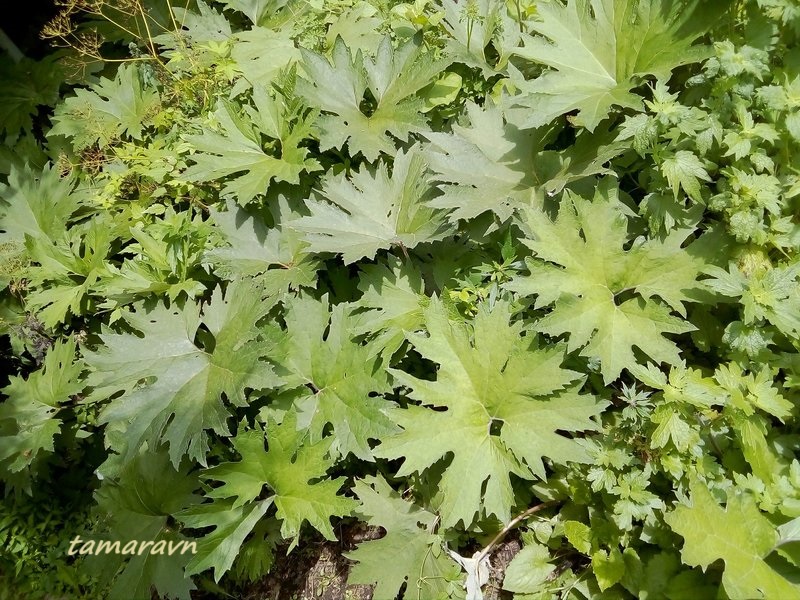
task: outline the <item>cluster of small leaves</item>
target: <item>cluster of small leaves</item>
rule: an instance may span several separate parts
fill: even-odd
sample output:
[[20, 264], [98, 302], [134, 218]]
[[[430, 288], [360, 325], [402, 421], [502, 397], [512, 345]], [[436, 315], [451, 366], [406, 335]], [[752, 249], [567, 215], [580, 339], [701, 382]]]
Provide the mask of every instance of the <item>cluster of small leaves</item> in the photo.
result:
[[[332, 541], [359, 522], [375, 535], [347, 550], [350, 585], [373, 585], [375, 599], [483, 599], [495, 547], [506, 536], [522, 544], [497, 584], [520, 600], [612, 598], [800, 598], [800, 414], [800, 12], [793, 1], [609, 0], [417, 0], [411, 3], [364, 0], [195, 0], [185, 4], [138, 0], [68, 1], [44, 33], [70, 47], [42, 61], [9, 60], [0, 73], [0, 87], [12, 96], [0, 112], [0, 334], [8, 341], [11, 372], [0, 403], [0, 477], [13, 523], [25, 494], [36, 496], [71, 473], [92, 473], [81, 489], [93, 515], [81, 537], [159, 542], [195, 541], [195, 555], [88, 556], [58, 567], [78, 573], [69, 584], [111, 598], [188, 598], [197, 585], [231, 591], [270, 572], [278, 556], [318, 536]], [[16, 565], [31, 554], [11, 528]], [[42, 594], [65, 590], [62, 572]]]

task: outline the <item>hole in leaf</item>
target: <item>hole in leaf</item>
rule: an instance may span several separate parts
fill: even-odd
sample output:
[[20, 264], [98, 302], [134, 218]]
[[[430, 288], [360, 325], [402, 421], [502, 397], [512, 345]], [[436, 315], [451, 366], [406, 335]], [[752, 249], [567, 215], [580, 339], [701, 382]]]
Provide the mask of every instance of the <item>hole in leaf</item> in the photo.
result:
[[489, 429], [490, 435], [499, 436], [501, 432], [504, 422], [503, 420], [496, 419], [492, 419], [490, 423], [490, 427]]
[[615, 293], [613, 297], [614, 303], [616, 306], [620, 306], [627, 301], [638, 297], [634, 289], [627, 289], [617, 293]]

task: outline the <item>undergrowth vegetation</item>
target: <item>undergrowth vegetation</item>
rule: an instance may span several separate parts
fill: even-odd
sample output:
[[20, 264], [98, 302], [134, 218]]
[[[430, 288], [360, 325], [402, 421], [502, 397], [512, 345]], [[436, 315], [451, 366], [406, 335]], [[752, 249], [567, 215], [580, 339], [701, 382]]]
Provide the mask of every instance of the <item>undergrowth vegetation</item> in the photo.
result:
[[[271, 572], [280, 557], [320, 538], [336, 540], [359, 523], [369, 534], [345, 549], [351, 586], [368, 585], [375, 600], [501, 597], [580, 599], [800, 599], [800, 258], [800, 5], [794, 0], [266, 0], [66, 0], [42, 34], [54, 43], [53, 54], [35, 61], [8, 45], [0, 65], [0, 332], [7, 375], [0, 404], [0, 598], [189, 599], [197, 591], [233, 598]], [[68, 552], [75, 535], [87, 540], [151, 541], [162, 552], [91, 555], [83, 542]], [[489, 581], [498, 545], [511, 538], [520, 551]], [[180, 540], [196, 542], [196, 554], [162, 550]]]

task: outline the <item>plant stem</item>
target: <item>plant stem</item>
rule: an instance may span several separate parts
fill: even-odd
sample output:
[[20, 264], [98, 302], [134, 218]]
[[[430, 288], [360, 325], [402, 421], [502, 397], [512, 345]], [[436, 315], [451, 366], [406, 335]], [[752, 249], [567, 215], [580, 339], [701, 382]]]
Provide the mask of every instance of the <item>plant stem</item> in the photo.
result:
[[515, 517], [499, 532], [481, 552], [477, 559], [476, 564], [480, 564], [497, 544], [515, 527], [521, 522], [542, 509], [556, 505], [559, 502], [553, 501], [548, 501], [532, 507]]
[[1, 28], [0, 31], [0, 48], [6, 51], [11, 58], [15, 63], [19, 63], [25, 56], [17, 46]]

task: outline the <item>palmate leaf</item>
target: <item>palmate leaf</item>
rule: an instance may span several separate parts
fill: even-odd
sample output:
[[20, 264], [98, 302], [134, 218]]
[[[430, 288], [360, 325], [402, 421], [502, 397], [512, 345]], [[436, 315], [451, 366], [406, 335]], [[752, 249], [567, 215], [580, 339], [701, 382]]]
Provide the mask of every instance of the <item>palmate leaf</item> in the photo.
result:
[[[421, 128], [426, 123], [422, 111], [424, 103], [415, 93], [437, 79], [449, 62], [432, 58], [432, 53], [424, 51], [421, 40], [415, 37], [396, 50], [393, 49], [391, 38], [386, 36], [381, 43], [374, 61], [358, 52], [354, 56], [341, 38], [337, 38], [332, 51], [332, 63], [325, 57], [303, 49], [303, 67], [308, 77], [297, 81], [297, 89], [310, 105], [325, 112], [319, 119], [321, 149], [341, 148], [347, 143], [351, 155], [361, 152], [370, 162], [376, 160], [381, 152], [394, 157], [396, 150], [392, 136], [406, 142], [410, 133]], [[368, 115], [360, 109], [368, 89], [375, 101], [375, 107]]]
[[124, 135], [134, 139], [141, 139], [144, 128], [151, 119], [159, 102], [159, 95], [157, 91], [143, 84], [138, 67], [133, 63], [126, 63], [119, 68], [113, 80], [104, 78], [90, 89], [76, 89], [74, 97], [67, 98], [57, 109], [53, 118], [54, 126], [47, 136], [63, 135], [71, 139], [75, 149], [79, 150], [96, 143], [102, 148]]
[[793, 599], [800, 598], [800, 585], [790, 582], [770, 566], [764, 559], [775, 549], [779, 538], [778, 530], [758, 508], [752, 498], [745, 493], [730, 492], [724, 511], [717, 503], [706, 486], [695, 478], [691, 483], [690, 505], [681, 504], [665, 517], [667, 524], [678, 534], [684, 538], [684, 544], [681, 554], [683, 563], [704, 568], [721, 559], [725, 564], [722, 582], [727, 597], [733, 600], [750, 600], [758, 598]]
[[0, 65], [0, 88], [4, 90], [3, 101], [0, 105], [0, 134], [14, 137], [21, 132], [30, 134], [37, 111], [41, 105], [51, 106], [56, 103], [59, 97], [58, 91], [64, 74], [54, 56], [47, 57], [40, 61], [24, 58], [17, 63], [6, 56]]
[[721, 295], [738, 299], [741, 305], [744, 324], [757, 325], [765, 320], [771, 323], [787, 336], [797, 337], [800, 333], [800, 285], [797, 280], [800, 276], [800, 261], [770, 269], [762, 273], [745, 274], [734, 264], [730, 264], [727, 271], [717, 266], [708, 266], [704, 272], [712, 277], [703, 282], [705, 286]]
[[514, 80], [523, 93], [512, 99], [512, 103], [528, 111], [527, 126], [536, 127], [549, 122], [560, 115], [577, 110], [573, 122], [592, 130], [607, 116], [613, 106], [640, 109], [642, 97], [631, 92], [642, 76], [650, 75], [667, 80], [675, 67], [699, 61], [711, 55], [709, 48], [692, 46], [693, 42], [707, 31], [730, 4], [725, 0], [711, 3], [698, 0], [568, 0], [566, 4], [551, 2], [536, 7], [540, 18], [529, 24], [538, 37], [529, 37], [516, 52], [519, 56], [552, 68], [532, 81]]
[[373, 352], [385, 352], [388, 357], [394, 354], [405, 340], [405, 333], [417, 331], [424, 327], [424, 308], [429, 304], [429, 298], [424, 293], [424, 284], [421, 273], [415, 269], [413, 264], [406, 262], [395, 256], [388, 256], [386, 264], [366, 265], [363, 269], [358, 286], [363, 295], [353, 306], [360, 312], [353, 315], [356, 324], [353, 331], [357, 335], [369, 335], [375, 337], [369, 345]]
[[[90, 400], [101, 400], [119, 391], [125, 392], [110, 402], [101, 413], [101, 422], [109, 424], [110, 432], [124, 429], [123, 447], [112, 447], [126, 457], [133, 456], [144, 441], [149, 441], [151, 447], [168, 441], [170, 458], [176, 466], [185, 454], [202, 464], [206, 464], [209, 429], [222, 436], [230, 436], [227, 423], [230, 413], [222, 397], [235, 406], [246, 405], [245, 388], [265, 388], [278, 383], [267, 363], [259, 361], [266, 351], [263, 342], [257, 340], [256, 322], [269, 311], [274, 301], [263, 299], [260, 289], [251, 282], [229, 285], [226, 298], [218, 288], [201, 316], [193, 303], [182, 309], [157, 306], [148, 312], [141, 308], [125, 317], [128, 323], [141, 334], [104, 332], [101, 336], [104, 344], [95, 351], [85, 353], [86, 362], [94, 369], [89, 381], [95, 389]], [[215, 343], [198, 346], [195, 340], [202, 322], [213, 337]]]
[[[234, 175], [224, 186], [222, 192], [223, 196], [234, 198], [239, 204], [244, 205], [260, 194], [265, 194], [271, 181], [283, 181], [298, 185], [301, 172], [312, 172], [321, 168], [314, 158], [308, 158], [308, 150], [298, 144], [309, 135], [313, 124], [313, 114], [301, 115], [288, 110], [283, 102], [272, 97], [261, 87], [255, 87], [253, 91], [254, 110], [248, 106], [246, 110], [247, 116], [237, 115], [229, 104], [220, 104], [214, 114], [222, 127], [220, 132], [207, 129], [200, 135], [190, 135], [185, 138], [197, 151], [190, 156], [194, 163], [182, 174], [187, 181], [212, 181]], [[267, 137], [272, 148], [269, 153], [263, 149], [261, 139], [262, 134]]]
[[61, 406], [82, 390], [85, 384], [79, 378], [85, 368], [81, 361], [75, 359], [75, 342], [73, 337], [55, 343], [47, 353], [42, 368], [34, 372], [26, 379], [20, 376], [10, 376], [9, 383], [1, 392], [8, 397], [0, 405], [0, 469], [16, 472], [28, 467], [44, 452], [52, 452], [54, 448], [54, 437], [61, 429], [61, 420], [55, 416]]
[[[301, 56], [288, 32], [284, 29], [275, 30], [264, 27], [254, 27], [249, 30], [236, 33], [231, 51], [231, 56], [246, 80], [253, 86], [269, 88], [270, 84], [288, 67], [292, 64], [300, 61]], [[252, 0], [252, 4], [261, 4], [253, 7], [256, 11], [264, 5], [269, 10], [269, 3], [261, 0]]]
[[197, 540], [197, 552], [186, 565], [186, 575], [196, 574], [213, 568], [215, 580], [219, 581], [223, 574], [227, 572], [240, 552], [245, 539], [264, 515], [273, 501], [268, 499], [241, 506], [235, 506], [232, 500], [217, 501], [193, 506], [178, 513], [177, 518], [186, 526], [199, 529], [214, 526], [214, 531]]
[[[48, 165], [37, 171], [27, 165], [20, 167], [12, 166], [8, 175], [8, 185], [0, 184], [0, 255], [13, 258], [0, 261], [0, 270], [9, 269], [0, 274], [0, 285], [5, 287], [12, 278], [26, 277], [28, 291], [26, 302], [29, 310], [50, 328], [64, 321], [68, 313], [79, 314], [79, 308], [88, 290], [87, 279], [90, 272], [97, 276], [102, 270], [109, 239], [107, 226], [90, 225], [84, 235], [78, 228], [69, 228], [72, 217], [83, 205], [83, 196], [75, 190], [75, 180], [70, 177], [61, 177], [56, 167]], [[38, 262], [38, 266], [27, 266], [28, 259]], [[76, 256], [72, 250], [80, 246], [80, 256]], [[106, 235], [96, 236], [102, 229]]]
[[[456, 61], [482, 70], [484, 76], [488, 78], [496, 74], [504, 67], [509, 55], [509, 51], [519, 45], [520, 31], [518, 24], [510, 17], [509, 12], [502, 3], [491, 0], [474, 0], [467, 6], [457, 0], [441, 0], [440, 4], [442, 11], [442, 25], [448, 33], [446, 52]], [[468, 10], [475, 15], [468, 17], [464, 14]], [[487, 51], [491, 44], [491, 51]]]
[[466, 106], [470, 127], [454, 124], [452, 133], [428, 132], [422, 134], [431, 142], [424, 149], [435, 179], [444, 182], [444, 194], [435, 200], [436, 206], [452, 209], [450, 220], [474, 218], [489, 209], [504, 220], [511, 216], [517, 202], [529, 203], [536, 194], [536, 186], [533, 157], [543, 144], [546, 132], [521, 131], [509, 124], [505, 123], [500, 109], [491, 105], [482, 109], [471, 102]]
[[273, 493], [268, 497], [277, 507], [277, 517], [282, 521], [281, 532], [284, 538], [293, 538], [296, 544], [303, 523], [307, 521], [328, 540], [337, 539], [329, 520], [335, 516], [348, 516], [357, 506], [357, 501], [337, 494], [344, 481], [343, 477], [332, 479], [325, 477], [333, 462], [329, 455], [332, 436], [313, 444], [306, 441], [304, 433], [297, 430], [295, 412], [289, 411], [281, 424], [268, 420], [266, 431], [268, 450], [264, 450], [265, 433], [259, 428], [242, 430], [231, 440], [234, 448], [241, 457], [241, 461], [224, 463], [205, 471], [204, 477], [223, 482], [207, 494], [212, 498], [232, 498], [234, 509], [254, 502], [266, 485]]
[[[680, 360], [677, 346], [663, 337], [663, 333], [684, 333], [695, 329], [692, 325], [672, 315], [673, 310], [685, 315], [684, 304], [701, 285], [696, 281], [704, 265], [702, 260], [680, 246], [692, 230], [676, 230], [664, 240], [636, 240], [630, 250], [624, 250], [627, 239], [627, 219], [610, 180], [604, 180], [591, 202], [573, 194], [567, 194], [555, 222], [539, 209], [527, 209], [523, 223], [528, 238], [524, 242], [537, 256], [527, 263], [531, 275], [517, 278], [508, 287], [524, 295], [537, 295], [535, 307], [539, 309], [554, 303], [554, 309], [537, 324], [538, 330], [551, 335], [569, 334], [569, 351], [585, 346], [580, 354], [590, 357], [600, 357], [603, 380], [608, 384], [617, 377], [624, 367], [636, 365], [633, 345], [658, 362], [678, 364]], [[622, 294], [636, 293], [626, 300]]]
[[357, 584], [374, 585], [373, 598], [396, 598], [403, 584], [407, 584], [401, 596], [402, 599], [426, 598], [432, 600], [450, 599], [454, 589], [460, 587], [461, 569], [443, 550], [445, 539], [433, 531], [437, 520], [437, 516], [405, 500], [391, 488], [382, 476], [371, 477], [355, 482], [354, 491], [361, 503], [357, 511], [370, 526], [383, 528], [386, 533], [384, 537], [360, 544], [356, 550], [346, 554], [347, 558], [357, 562], [351, 569], [348, 578], [348, 585]]
[[[144, 445], [124, 465], [114, 454], [97, 470], [104, 480], [95, 495], [99, 519], [91, 537], [97, 540], [119, 541], [122, 548], [131, 541], [153, 542], [153, 546], [146, 548], [144, 553], [131, 556], [114, 552], [85, 556], [87, 571], [97, 576], [101, 583], [111, 584], [107, 597], [111, 600], [151, 600], [154, 589], [160, 596], [184, 600], [190, 600], [195, 585], [184, 570], [192, 555], [191, 551], [174, 551], [190, 540], [172, 525], [172, 515], [201, 501], [201, 497], [194, 492], [200, 487], [197, 476], [189, 473], [189, 466], [187, 462], [177, 468], [172, 465], [166, 451]], [[157, 545], [162, 545], [158, 552], [151, 554]], [[168, 552], [171, 544], [174, 552]]]
[[53, 241], [63, 238], [71, 216], [81, 205], [80, 196], [72, 192], [76, 183], [70, 178], [61, 178], [56, 167], [48, 166], [38, 172], [26, 166], [22, 168], [12, 167], [8, 177], [8, 185], [0, 184], [0, 243], [11, 241], [24, 243], [26, 236]]
[[[166, 49], [164, 55], [172, 58], [176, 54], [180, 57], [178, 62], [185, 60], [185, 51], [187, 46], [196, 50], [209, 43], [222, 43], [229, 39], [232, 34], [231, 25], [221, 13], [202, 0], [196, 0], [197, 13], [187, 5], [171, 7], [170, 11], [176, 23], [180, 24], [178, 28], [168, 30], [164, 33], [153, 38], [153, 42]], [[169, 52], [176, 49], [176, 53]]]
[[741, 365], [735, 362], [719, 365], [714, 374], [714, 378], [725, 405], [724, 413], [730, 421], [744, 458], [751, 467], [752, 475], [768, 484], [780, 476], [783, 461], [776, 452], [769, 437], [772, 428], [773, 417], [782, 422], [789, 420], [794, 407], [792, 402], [779, 391], [781, 385], [777, 383], [776, 372], [764, 367], [759, 372], [746, 373]]
[[265, 215], [256, 211], [247, 211], [237, 206], [233, 200], [228, 200], [226, 212], [211, 209], [211, 220], [228, 245], [211, 249], [206, 252], [206, 257], [214, 264], [217, 275], [231, 281], [241, 277], [258, 277], [267, 290], [277, 293], [303, 286], [314, 288], [319, 261], [312, 256], [301, 234], [287, 224], [299, 216], [293, 209], [292, 198], [280, 194], [275, 198], [270, 198], [271, 227], [267, 224]]
[[385, 36], [384, 23], [380, 11], [373, 5], [365, 1], [350, 3], [350, 7], [326, 19], [331, 21], [325, 36], [325, 47], [333, 47], [338, 36], [342, 39], [351, 52], [359, 50], [370, 54], [374, 53]]
[[111, 250], [114, 232], [107, 221], [99, 218], [85, 224], [85, 230], [79, 226], [74, 226], [66, 230], [65, 239], [58, 239], [54, 242], [44, 237], [27, 236], [25, 245], [29, 256], [37, 264], [28, 268], [28, 293], [25, 300], [29, 309], [37, 314], [37, 318], [48, 327], [52, 328], [67, 322], [69, 313], [76, 316], [91, 311], [93, 304], [91, 297], [92, 290], [103, 277], [111, 274], [107, 258]]
[[333, 450], [345, 455], [351, 453], [364, 460], [373, 460], [369, 439], [380, 439], [397, 430], [387, 414], [392, 405], [377, 395], [390, 390], [382, 362], [369, 347], [352, 341], [355, 321], [342, 303], [329, 309], [326, 295], [320, 301], [304, 296], [298, 296], [286, 302], [286, 331], [281, 334], [282, 342], [273, 353], [277, 373], [285, 379], [284, 387], [298, 408], [301, 425], [310, 430], [312, 442], [321, 439], [326, 426], [332, 425], [335, 438]]
[[229, 9], [238, 11], [247, 16], [254, 25], [259, 25], [267, 17], [287, 4], [288, 0], [223, 0], [223, 4]]
[[682, 188], [685, 194], [697, 202], [702, 202], [700, 181], [712, 181], [700, 160], [692, 151], [680, 150], [673, 155], [666, 156], [660, 166], [662, 172], [666, 178], [673, 192], [674, 200], [678, 199], [680, 189]]
[[492, 211], [502, 221], [508, 219], [516, 208], [522, 205], [541, 204], [544, 195], [560, 192], [566, 184], [589, 176], [607, 172], [604, 164], [622, 151], [623, 145], [612, 141], [614, 136], [607, 131], [582, 132], [572, 146], [556, 151], [544, 149], [558, 136], [559, 128], [522, 129], [508, 120], [499, 107], [491, 105], [481, 107], [467, 102], [466, 111], [470, 126], [453, 124], [452, 133], [426, 132], [422, 135], [431, 142], [424, 147], [424, 154], [436, 181], [442, 182], [443, 194], [431, 201], [431, 206], [450, 210], [450, 221], [473, 219], [485, 211]]
[[312, 215], [293, 222], [292, 226], [304, 233], [311, 251], [341, 253], [346, 264], [352, 263], [364, 257], [373, 259], [379, 250], [401, 245], [408, 248], [445, 237], [452, 229], [445, 220], [446, 212], [432, 208], [429, 203], [436, 190], [426, 182], [426, 166], [417, 148], [413, 147], [405, 153], [398, 151], [390, 177], [386, 164], [381, 161], [374, 173], [365, 167], [353, 173], [349, 180], [344, 174], [328, 177], [324, 182], [320, 200], [311, 199], [306, 203]]
[[404, 430], [395, 436], [383, 438], [375, 453], [379, 457], [404, 460], [397, 473], [400, 477], [427, 469], [445, 457], [452, 456], [439, 485], [443, 498], [439, 510], [444, 527], [451, 527], [462, 521], [468, 527], [479, 510], [508, 522], [514, 497], [510, 477], [512, 473], [527, 479], [545, 478], [544, 456], [559, 463], [589, 459], [582, 447], [562, 433], [596, 429], [597, 425], [591, 418], [602, 411], [604, 404], [593, 397], [579, 394], [568, 388], [580, 374], [560, 368], [564, 348], [537, 349], [531, 336], [521, 336], [521, 325], [509, 323], [509, 306], [499, 302], [490, 313], [483, 304], [471, 330], [464, 324], [451, 321], [441, 301], [433, 300], [425, 313], [428, 335], [409, 333], [408, 338], [422, 356], [440, 365], [435, 381], [422, 380], [395, 369], [390, 370], [398, 382], [413, 389], [409, 396], [422, 403], [391, 413]]

